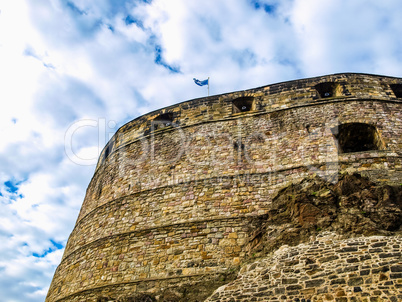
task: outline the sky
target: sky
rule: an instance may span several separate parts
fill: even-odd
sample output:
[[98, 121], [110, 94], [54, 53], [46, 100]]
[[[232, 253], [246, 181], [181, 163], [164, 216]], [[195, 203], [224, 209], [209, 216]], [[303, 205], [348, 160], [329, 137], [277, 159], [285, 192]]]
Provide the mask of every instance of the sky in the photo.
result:
[[78, 215], [87, 187], [95, 169], [97, 157], [107, 141], [121, 125], [147, 112], [173, 104], [207, 95], [207, 88], [194, 85], [193, 78], [204, 80], [210, 77], [210, 95], [252, 88], [295, 79], [345, 72], [358, 72], [402, 77], [402, 6], [400, 0], [134, 0], [0, 0], [0, 285], [0, 299], [4, 302], [44, 301], [51, 280]]

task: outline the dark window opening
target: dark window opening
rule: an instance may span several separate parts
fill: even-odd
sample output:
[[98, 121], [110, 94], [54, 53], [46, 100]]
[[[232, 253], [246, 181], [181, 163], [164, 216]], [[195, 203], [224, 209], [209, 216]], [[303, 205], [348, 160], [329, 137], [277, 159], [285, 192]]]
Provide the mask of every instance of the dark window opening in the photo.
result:
[[241, 97], [234, 100], [233, 99], [232, 106], [232, 112], [235, 113], [245, 112], [255, 110], [254, 98], [252, 97]]
[[112, 144], [110, 144], [106, 146], [104, 153], [103, 160], [106, 160], [107, 158], [110, 154], [112, 150]]
[[173, 114], [171, 113], [164, 113], [166, 114], [162, 114], [155, 118], [152, 122], [153, 127], [155, 130], [160, 129], [167, 127], [172, 126], [173, 116]]
[[380, 136], [375, 126], [367, 124], [361, 123], [350, 123], [346, 124], [342, 124], [332, 130], [333, 133], [338, 142], [339, 153], [360, 152], [372, 150], [379, 150], [383, 149], [383, 144], [381, 140]]
[[402, 84], [391, 84], [390, 86], [393, 92], [397, 98], [402, 98]]
[[333, 82], [326, 82], [322, 83], [315, 85], [315, 88], [319, 94], [320, 98], [327, 98], [332, 97], [337, 95], [337, 90], [338, 84]]

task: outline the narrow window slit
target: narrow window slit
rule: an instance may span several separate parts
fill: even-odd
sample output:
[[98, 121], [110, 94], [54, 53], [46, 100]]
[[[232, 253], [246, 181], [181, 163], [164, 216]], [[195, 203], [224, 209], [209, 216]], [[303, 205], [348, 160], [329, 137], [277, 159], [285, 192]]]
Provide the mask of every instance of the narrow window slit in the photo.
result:
[[104, 162], [110, 154], [112, 150], [113, 144], [108, 144], [105, 148], [103, 159]]

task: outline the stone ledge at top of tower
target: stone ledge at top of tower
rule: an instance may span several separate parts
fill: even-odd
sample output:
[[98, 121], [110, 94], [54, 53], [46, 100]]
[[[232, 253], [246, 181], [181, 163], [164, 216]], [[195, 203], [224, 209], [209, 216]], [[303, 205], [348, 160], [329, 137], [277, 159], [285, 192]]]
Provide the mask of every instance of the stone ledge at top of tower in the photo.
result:
[[120, 127], [106, 145], [100, 154], [96, 169], [102, 165], [111, 153], [131, 142], [147, 137], [151, 134], [155, 134], [173, 130], [182, 127], [193, 126], [199, 124], [246, 117], [299, 107], [318, 105], [324, 103], [359, 100], [373, 100], [402, 102], [402, 78], [360, 73], [340, 73], [277, 83], [246, 90], [232, 92], [189, 100], [162, 108], [140, 116]]

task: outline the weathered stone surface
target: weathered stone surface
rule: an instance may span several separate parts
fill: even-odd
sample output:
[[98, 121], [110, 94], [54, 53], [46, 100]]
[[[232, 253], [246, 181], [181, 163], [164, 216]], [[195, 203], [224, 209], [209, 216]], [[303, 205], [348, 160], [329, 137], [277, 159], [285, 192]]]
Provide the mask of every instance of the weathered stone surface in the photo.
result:
[[[371, 259], [357, 262], [358, 271], [365, 267], [369, 267], [369, 273], [362, 276], [348, 271], [349, 263], [345, 260], [358, 254], [367, 253], [367, 249], [377, 242], [383, 243], [382, 249], [395, 256], [389, 258], [385, 265], [387, 268], [396, 266], [402, 259], [393, 246], [402, 244], [402, 236], [380, 236], [358, 237], [342, 240], [337, 233], [322, 232], [303, 244], [292, 247], [284, 245], [273, 253], [242, 267], [237, 279], [218, 289], [205, 302], [222, 301], [337, 301], [337, 297], [343, 297], [345, 301], [365, 301], [364, 297], [375, 298], [379, 301], [400, 301], [402, 297], [401, 288], [397, 286], [397, 281], [402, 282], [401, 276], [394, 276], [388, 272], [383, 274], [374, 270], [382, 261], [378, 254], [373, 254]], [[325, 253], [335, 252], [343, 246], [359, 242], [358, 251], [345, 252], [338, 260], [329, 262], [319, 263], [318, 259]], [[309, 274], [310, 266], [305, 264], [313, 259], [321, 271], [314, 274]], [[291, 270], [287, 270], [284, 262], [298, 260], [299, 264]], [[298, 280], [297, 285], [282, 286], [283, 280]], [[262, 294], [257, 297], [243, 289], [251, 287]], [[336, 270], [337, 272], [335, 279], [331, 277]], [[263, 278], [268, 274], [272, 278]], [[393, 278], [394, 282], [387, 282]], [[264, 291], [258, 291], [261, 287]]]
[[[250, 253], [266, 253], [274, 251], [283, 245], [295, 245], [309, 240], [310, 236], [315, 235], [323, 231], [335, 232], [345, 238], [360, 235], [393, 235], [395, 231], [401, 230], [402, 222], [402, 186], [378, 185], [357, 174], [339, 176], [339, 181], [335, 184], [327, 182], [320, 178], [310, 179], [305, 179], [301, 183], [292, 185], [280, 191], [272, 201], [271, 208], [267, 211], [266, 220], [261, 220], [261, 225], [255, 232], [260, 236], [250, 240]], [[357, 252], [361, 247], [358, 242], [350, 242], [348, 246], [343, 246], [332, 253], [323, 254], [317, 261], [321, 263], [334, 261], [344, 257], [345, 253]], [[377, 253], [380, 258], [394, 257], [392, 253], [384, 253], [382, 247], [387, 243], [379, 242], [365, 247], [371, 253]], [[358, 257], [372, 257], [357, 253], [356, 256], [345, 260], [350, 264], [361, 261]]]
[[[402, 79], [361, 74], [337, 74], [276, 84], [258, 88], [188, 101], [149, 113], [130, 122], [120, 128], [101, 153], [95, 174], [90, 183], [75, 227], [69, 238], [62, 261], [55, 273], [46, 301], [197, 301], [203, 301], [218, 287], [232, 280], [240, 268], [254, 257], [264, 257], [286, 245], [308, 244], [310, 238], [327, 231], [335, 232], [342, 240], [362, 236], [385, 235], [392, 238], [400, 226], [400, 200], [402, 133], [402, 101], [398, 92]], [[350, 240], [326, 250], [330, 243], [316, 246], [319, 256], [301, 258], [303, 253], [293, 248], [283, 264], [284, 270], [263, 273], [262, 280], [281, 284], [275, 288], [250, 284], [237, 291], [239, 301], [253, 294], [252, 302], [273, 295], [280, 299], [293, 295], [320, 295], [328, 300], [349, 299], [348, 290], [362, 289], [361, 297], [368, 295], [363, 285], [381, 280], [387, 289], [391, 300], [400, 298], [395, 290], [402, 287], [398, 264], [392, 260], [400, 256], [400, 242], [394, 238], [392, 249], [382, 238], [370, 243], [364, 240]], [[304, 264], [309, 267], [300, 279], [289, 276], [290, 272], [300, 270]], [[330, 273], [326, 268], [338, 262], [344, 263]], [[337, 285], [340, 291], [329, 292], [329, 287]], [[256, 270], [257, 265], [248, 267], [251, 272]], [[382, 295], [372, 292], [373, 299]]]
[[[363, 301], [362, 297], [366, 295], [380, 299], [402, 298], [402, 292], [392, 279], [402, 281], [401, 266], [402, 196], [402, 186], [378, 185], [356, 174], [340, 176], [336, 184], [329, 183], [319, 178], [307, 179], [298, 184], [292, 185], [282, 190], [273, 198], [271, 210], [265, 215], [266, 219], [255, 232], [261, 235], [249, 241], [251, 258], [261, 258], [251, 264], [244, 266], [238, 275], [238, 279], [218, 289], [207, 301], [249, 301], [254, 296], [246, 293], [242, 288], [253, 287], [256, 291], [263, 287], [265, 292], [254, 301], [275, 301], [279, 300], [290, 301], [302, 300], [321, 301], [331, 301], [335, 298], [326, 294], [335, 292], [335, 297], [345, 297], [346, 301]], [[300, 217], [306, 213], [302, 210], [311, 204], [314, 210], [308, 213], [310, 219], [308, 223]], [[388, 237], [372, 236], [377, 234], [388, 235]]]

